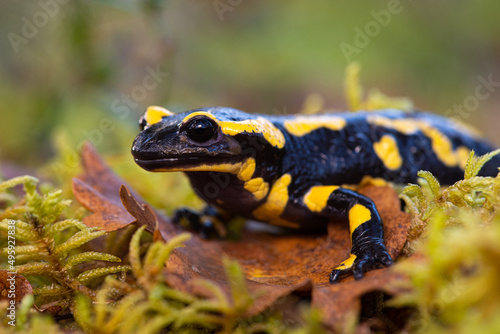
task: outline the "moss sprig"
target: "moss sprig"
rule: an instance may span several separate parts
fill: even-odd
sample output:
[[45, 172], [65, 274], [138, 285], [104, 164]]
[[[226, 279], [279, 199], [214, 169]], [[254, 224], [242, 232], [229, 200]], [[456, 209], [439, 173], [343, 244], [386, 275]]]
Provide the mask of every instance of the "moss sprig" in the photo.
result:
[[[129, 259], [137, 285], [125, 283], [108, 276], [103, 287], [98, 293], [93, 303], [90, 298], [80, 293], [73, 311], [77, 323], [85, 332], [98, 333], [156, 333], [166, 329], [169, 333], [202, 332], [225, 333], [251, 333], [259, 330], [265, 333], [286, 333], [286, 327], [272, 318], [261, 319], [257, 322], [248, 322], [247, 312], [256, 297], [249, 293], [243, 273], [238, 263], [226, 258], [223, 263], [230, 287], [230, 295], [226, 294], [218, 284], [207, 280], [200, 280], [193, 283], [206, 290], [207, 299], [171, 288], [165, 281], [163, 270], [172, 250], [183, 245], [191, 236], [187, 233], [180, 234], [167, 242], [155, 242], [149, 245], [146, 252], [141, 251], [141, 242], [145, 227], [141, 227], [134, 234], [130, 242]], [[307, 326], [318, 328], [319, 318], [315, 317], [316, 320]], [[303, 329], [296, 333], [307, 333]]]
[[445, 221], [446, 225], [452, 225], [459, 222], [454, 213], [459, 209], [474, 213], [482, 218], [483, 223], [489, 223], [494, 217], [494, 213], [500, 205], [499, 193], [500, 187], [500, 173], [495, 177], [484, 177], [478, 176], [479, 171], [491, 158], [500, 153], [500, 149], [475, 158], [474, 151], [471, 152], [467, 161], [464, 173], [464, 179], [446, 188], [441, 187], [439, 182], [429, 171], [419, 171], [420, 185], [410, 184], [404, 188], [400, 196], [405, 202], [408, 209], [412, 215], [412, 225], [409, 232], [407, 247], [407, 251], [411, 252], [415, 250], [414, 242], [424, 234], [430, 218], [438, 211], [446, 211], [447, 215]]
[[[16, 204], [13, 209], [2, 212], [3, 219], [0, 223], [0, 231], [7, 233], [15, 231], [12, 235], [16, 240], [15, 255], [15, 264], [17, 272], [25, 276], [34, 276], [31, 280], [35, 282], [33, 291], [37, 300], [46, 301], [55, 299], [60, 301], [60, 305], [71, 306], [71, 300], [76, 293], [81, 293], [94, 300], [96, 292], [85, 285], [94, 279], [113, 273], [130, 271], [130, 266], [122, 265], [107, 266], [82, 270], [80, 264], [91, 264], [96, 261], [115, 262], [121, 262], [120, 258], [109, 254], [98, 252], [78, 252], [80, 247], [88, 242], [106, 234], [106, 231], [99, 231], [95, 228], [89, 228], [78, 219], [61, 219], [65, 210], [71, 205], [71, 201], [63, 198], [60, 190], [51, 191], [45, 194], [40, 194], [37, 190], [38, 179], [28, 176], [24, 176], [8, 180], [0, 183], [0, 192], [4, 192], [13, 187], [22, 184], [24, 188], [25, 195], [23, 199]], [[3, 248], [2, 253], [7, 255], [8, 249]], [[13, 231], [9, 226], [16, 226]]]
[[409, 110], [413, 109], [413, 104], [410, 99], [402, 97], [390, 97], [384, 94], [377, 89], [370, 89], [364, 98], [364, 90], [360, 82], [360, 77], [361, 67], [359, 63], [353, 62], [347, 66], [345, 74], [345, 80], [344, 84], [345, 94], [349, 110], [354, 111], [362, 110], [365, 111], [385, 109], [394, 108], [394, 109]]

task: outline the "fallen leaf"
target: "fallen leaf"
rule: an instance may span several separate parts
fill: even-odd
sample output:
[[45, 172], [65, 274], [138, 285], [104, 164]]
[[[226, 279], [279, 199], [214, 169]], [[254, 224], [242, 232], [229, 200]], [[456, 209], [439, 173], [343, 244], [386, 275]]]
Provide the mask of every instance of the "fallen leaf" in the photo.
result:
[[153, 210], [147, 205], [138, 203], [136, 199], [132, 195], [129, 189], [125, 185], [121, 185], [119, 189], [119, 193], [122, 203], [125, 208], [136, 220], [141, 226], [144, 225], [146, 226], [146, 230], [156, 235], [155, 241], [160, 239], [166, 241], [161, 236], [159, 232], [158, 220]]
[[20, 303], [25, 296], [32, 293], [32, 286], [25, 277], [19, 274], [13, 273], [6, 270], [0, 270], [0, 300], [5, 300], [9, 301], [13, 300], [16, 304]]
[[[226, 241], [218, 241], [224, 252], [239, 260], [245, 271], [249, 280], [261, 283], [288, 286], [310, 279], [318, 286], [331, 285], [328, 281], [330, 271], [349, 256], [351, 244], [349, 231], [347, 222], [335, 222], [328, 225], [328, 234], [318, 235], [299, 233], [294, 233], [275, 235], [264, 232], [244, 231], [242, 240], [236, 242]], [[384, 223], [384, 237], [388, 252], [395, 260], [399, 255], [403, 248], [410, 223], [410, 216], [400, 210], [400, 202], [396, 192], [390, 187], [381, 187], [369, 186], [360, 190], [361, 193], [373, 199], [377, 206]], [[352, 279], [348, 277], [344, 280], [348, 281]]]
[[[348, 222], [329, 223], [328, 233], [321, 234], [289, 233], [285, 234], [257, 231], [248, 224], [241, 240], [236, 241], [214, 240], [204, 240], [195, 235], [186, 242], [186, 246], [173, 251], [164, 270], [166, 282], [174, 288], [193, 293], [200, 293], [195, 282], [201, 278], [215, 281], [229, 298], [231, 293], [222, 262], [224, 255], [237, 260], [245, 271], [249, 292], [261, 296], [248, 311], [248, 315], [255, 315], [274, 305], [278, 299], [295, 291], [312, 293], [314, 307], [320, 308], [325, 316], [325, 324], [332, 329], [336, 322], [342, 323], [350, 316], [359, 316], [361, 296], [372, 291], [391, 291], [391, 284], [402, 278], [385, 269], [368, 272], [365, 279], [354, 282], [352, 277], [345, 278], [340, 284], [330, 285], [328, 279], [330, 271], [349, 256], [350, 246]], [[157, 239], [161, 236], [165, 241], [184, 231], [179, 226], [173, 225], [168, 218], [146, 205], [144, 200], [125, 187], [119, 188], [124, 182], [115, 175], [88, 144], [83, 151], [85, 174], [74, 180], [73, 188], [79, 201], [93, 212], [83, 223], [92, 226], [103, 226], [107, 230], [120, 229], [136, 221], [140, 225], [146, 225], [149, 231], [155, 233]], [[409, 215], [401, 211], [399, 198], [391, 187], [371, 187], [362, 188], [359, 192], [373, 199], [384, 222], [384, 237], [388, 251], [395, 260], [403, 248], [410, 223]], [[343, 307], [331, 308], [333, 302]]]
[[82, 162], [85, 172], [83, 175], [73, 179], [72, 186], [73, 193], [76, 198], [84, 207], [94, 213], [86, 217], [82, 220], [88, 227], [97, 227], [109, 232], [123, 228], [135, 221], [134, 217], [123, 207], [119, 194], [119, 188], [125, 182], [116, 175], [102, 160], [91, 145], [87, 143], [82, 147]]
[[[369, 293], [378, 292], [382, 292], [391, 295], [397, 295], [407, 291], [400, 282], [407, 280], [407, 278], [401, 274], [396, 272], [390, 268], [383, 269], [370, 272], [364, 279], [358, 281], [354, 280], [340, 284], [318, 287], [312, 291], [312, 306], [321, 310], [323, 322], [330, 329], [337, 332], [345, 332], [346, 326], [352, 323], [352, 320], [357, 318], [360, 313], [362, 305], [362, 297]], [[371, 308], [376, 310], [377, 306]]]

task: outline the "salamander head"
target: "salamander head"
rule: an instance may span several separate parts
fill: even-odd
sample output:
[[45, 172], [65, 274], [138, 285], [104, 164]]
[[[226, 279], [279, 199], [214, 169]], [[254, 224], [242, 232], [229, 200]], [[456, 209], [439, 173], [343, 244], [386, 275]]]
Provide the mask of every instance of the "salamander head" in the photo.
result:
[[235, 109], [219, 107], [214, 107], [199, 109], [177, 114], [172, 113], [161, 107], [149, 107], [140, 120], [141, 131], [134, 141], [132, 148], [132, 153], [137, 164], [146, 170], [158, 172], [165, 171], [210, 171], [238, 173], [243, 161], [251, 155], [255, 155], [256, 150], [275, 149], [281, 149], [284, 145], [284, 137], [280, 130], [265, 118], [251, 115]]

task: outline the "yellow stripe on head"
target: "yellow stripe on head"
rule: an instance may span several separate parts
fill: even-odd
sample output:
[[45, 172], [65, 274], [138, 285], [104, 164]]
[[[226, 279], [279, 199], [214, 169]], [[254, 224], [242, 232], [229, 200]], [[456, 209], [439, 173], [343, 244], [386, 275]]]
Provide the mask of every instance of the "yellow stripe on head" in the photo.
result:
[[182, 122], [183, 124], [187, 122], [192, 118], [198, 116], [204, 116], [210, 118], [218, 124], [224, 134], [232, 136], [242, 133], [257, 133], [262, 135], [271, 145], [280, 149], [284, 147], [285, 139], [283, 133], [268, 120], [262, 117], [258, 117], [257, 119], [251, 119], [240, 121], [223, 121], [219, 120], [211, 113], [203, 111], [193, 112], [185, 117]]
[[194, 166], [174, 167], [153, 169], [152, 171], [155, 172], [200, 172], [198, 171], [204, 172], [208, 171], [215, 172], [223, 172], [233, 174], [237, 174], [240, 172], [242, 164], [241, 161], [237, 163], [229, 163], [207, 164], [202, 164]]
[[188, 115], [182, 120], [182, 124], [184, 124], [190, 120], [191, 119], [198, 116], [204, 116], [209, 118], [213, 120], [217, 123], [219, 123], [219, 122], [215, 116], [208, 112], [204, 111], [196, 111], [198, 112], [193, 112]]
[[166, 109], [162, 107], [158, 106], [151, 106], [149, 107], [148, 107], [145, 113], [144, 117], [148, 125], [152, 125], [157, 123], [161, 121], [163, 117], [167, 117], [175, 114]]
[[219, 122], [219, 124], [223, 133], [229, 135], [233, 136], [244, 132], [251, 133], [257, 133], [262, 135], [271, 145], [280, 149], [284, 147], [285, 142], [285, 138], [282, 132], [276, 127], [268, 120], [262, 117], [258, 117], [257, 119], [252, 119], [241, 121], [227, 121]]

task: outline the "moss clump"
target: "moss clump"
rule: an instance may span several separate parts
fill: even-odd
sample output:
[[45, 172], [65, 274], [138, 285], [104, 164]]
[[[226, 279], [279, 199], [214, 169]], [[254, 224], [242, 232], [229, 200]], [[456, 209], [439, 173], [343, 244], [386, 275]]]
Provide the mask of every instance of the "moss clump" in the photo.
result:
[[[145, 227], [126, 229], [119, 235], [89, 228], [78, 219], [62, 218], [62, 213], [70, 206], [70, 201], [63, 199], [60, 190], [40, 194], [36, 189], [37, 179], [25, 176], [0, 183], [0, 193], [6, 205], [0, 213], [0, 231], [7, 237], [9, 223], [15, 222], [16, 253], [15, 263], [18, 273], [27, 276], [33, 287], [33, 294], [25, 296], [17, 311], [16, 327], [11, 327], [5, 320], [1, 324], [2, 332], [51, 333], [62, 333], [66, 330], [87, 333], [157, 333], [164, 329], [176, 333], [232, 333], [282, 333], [290, 331], [276, 315], [249, 318], [246, 314], [256, 298], [249, 294], [243, 274], [237, 262], [225, 259], [224, 263], [231, 293], [229, 298], [216, 283], [209, 281], [196, 282], [211, 296], [205, 299], [171, 288], [164, 280], [163, 269], [172, 250], [180, 246], [191, 236], [187, 233], [181, 234], [166, 242], [151, 242], [151, 236], [144, 233]], [[293, 331], [297, 333], [307, 333], [321, 325], [318, 314], [305, 312], [306, 325]], [[99, 237], [109, 239], [97, 244], [117, 244], [113, 252], [117, 256], [92, 249], [97, 245], [88, 242]], [[1, 238], [2, 253], [1, 264], [3, 269], [9, 268], [7, 238]], [[22, 184], [26, 195], [20, 200], [6, 190]], [[129, 245], [124, 253], [121, 245], [125, 239]], [[105, 265], [109, 262], [121, 262], [127, 265]], [[0, 307], [6, 308], [8, 301], [2, 301]], [[38, 311], [44, 309], [45, 315]]]
[[423, 179], [422, 186], [408, 185], [401, 195], [413, 216], [413, 222], [408, 247], [409, 252], [417, 253], [416, 257], [395, 266], [410, 277], [409, 292], [398, 297], [392, 304], [399, 306], [412, 306], [417, 310], [411, 324], [411, 332], [442, 333], [467, 333], [500, 332], [500, 323], [498, 316], [500, 312], [500, 249], [500, 173], [496, 178], [476, 176], [483, 165], [494, 155], [500, 153], [499, 150], [478, 158], [471, 152], [465, 172], [464, 179], [447, 188], [442, 189], [436, 179], [428, 172], [418, 173]]
[[434, 214], [441, 212], [446, 216], [445, 225], [460, 224], [462, 215], [466, 214], [477, 217], [484, 223], [480, 225], [489, 224], [496, 215], [500, 206], [500, 177], [482, 177], [477, 175], [484, 164], [494, 156], [500, 153], [500, 149], [480, 157], [475, 157], [472, 150], [467, 161], [463, 179], [446, 188], [442, 188], [439, 182], [430, 172], [420, 171], [417, 175], [421, 177], [421, 185], [409, 184], [402, 192], [401, 197], [405, 202], [412, 216], [412, 225], [409, 232], [406, 250], [410, 253], [415, 251], [414, 243], [424, 234]]
[[[93, 251], [82, 251], [80, 247], [88, 242], [106, 234], [94, 228], [89, 228], [78, 219], [61, 219], [63, 212], [70, 206], [71, 201], [61, 198], [61, 190], [51, 191], [45, 194], [41, 194], [36, 190], [37, 179], [27, 176], [23, 176], [6, 181], [0, 184], [0, 192], [4, 192], [8, 189], [20, 184], [24, 187], [25, 195], [23, 199], [0, 213], [0, 228], [5, 234], [9, 233], [9, 226], [15, 226], [13, 237], [15, 241], [15, 255], [8, 257], [8, 265], [14, 265], [18, 273], [29, 278], [33, 286], [33, 292], [36, 297], [35, 302], [39, 305], [50, 303], [52, 307], [59, 307], [62, 313], [72, 304], [74, 295], [80, 293], [94, 299], [96, 295], [94, 290], [85, 285], [93, 279], [113, 273], [125, 272], [130, 270], [130, 266], [122, 265], [101, 266], [96, 268], [89, 265], [98, 261], [121, 263], [121, 259], [110, 254]], [[6, 256], [10, 248], [4, 247], [1, 252]]]

